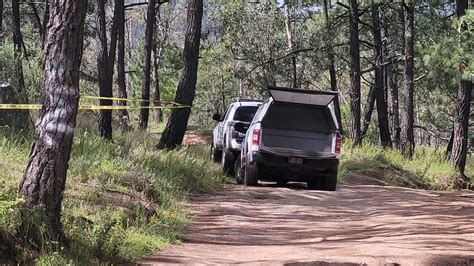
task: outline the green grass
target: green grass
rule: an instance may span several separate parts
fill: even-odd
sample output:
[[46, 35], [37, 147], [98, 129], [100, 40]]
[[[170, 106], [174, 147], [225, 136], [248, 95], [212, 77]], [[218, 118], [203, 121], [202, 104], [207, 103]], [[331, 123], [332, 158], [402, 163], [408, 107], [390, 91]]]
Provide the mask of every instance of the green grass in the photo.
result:
[[0, 241], [8, 242], [11, 248], [16, 245], [16, 260], [27, 263], [34, 259], [38, 265], [88, 264], [132, 262], [169, 244], [179, 242], [183, 235], [189, 216], [183, 203], [191, 193], [209, 192], [220, 187], [224, 179], [218, 166], [210, 162], [206, 156], [208, 147], [200, 146], [191, 146], [187, 149], [172, 151], [158, 151], [154, 148], [158, 140], [155, 136], [144, 133], [132, 132], [124, 133], [116, 132], [113, 143], [105, 141], [94, 133], [95, 128], [90, 121], [80, 120], [73, 147], [64, 200], [62, 222], [66, 235], [70, 242], [68, 247], [60, 247], [55, 243], [47, 243], [37, 255], [24, 238], [24, 229], [20, 228], [18, 207], [21, 202], [17, 194], [18, 184], [24, 170], [29, 150], [30, 138], [0, 130]]
[[[451, 184], [446, 181], [456, 175], [451, 163], [445, 159], [445, 150], [441, 149], [435, 149], [431, 147], [416, 147], [414, 155], [412, 160], [404, 158], [398, 150], [394, 149], [384, 149], [372, 143], [365, 142], [359, 147], [351, 148], [352, 143], [348, 142], [344, 143], [345, 148], [342, 155], [340, 170], [344, 173], [341, 179], [348, 174], [369, 169], [380, 168], [399, 170], [408, 175], [412, 175], [417, 181], [421, 183], [421, 187], [431, 189], [452, 189]], [[473, 178], [472, 162], [473, 158], [469, 158], [466, 174]]]

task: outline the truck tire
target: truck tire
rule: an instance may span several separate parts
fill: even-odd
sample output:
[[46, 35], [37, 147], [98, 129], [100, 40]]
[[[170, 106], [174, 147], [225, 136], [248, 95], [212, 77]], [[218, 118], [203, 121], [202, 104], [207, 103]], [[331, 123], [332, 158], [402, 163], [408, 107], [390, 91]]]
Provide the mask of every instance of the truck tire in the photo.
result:
[[246, 165], [244, 168], [244, 184], [247, 186], [257, 186], [258, 184], [258, 168], [255, 166], [250, 165]]
[[228, 151], [224, 148], [224, 149], [222, 152], [221, 162], [222, 170], [227, 174], [232, 175], [234, 171], [234, 168], [235, 160], [232, 152]]
[[217, 163], [221, 161], [222, 151], [214, 146], [214, 143], [211, 143], [211, 149], [210, 153], [211, 155], [211, 159], [212, 161]]
[[241, 185], [242, 184], [244, 183], [244, 169], [241, 168], [241, 159], [239, 155], [235, 163], [234, 171], [237, 184]]

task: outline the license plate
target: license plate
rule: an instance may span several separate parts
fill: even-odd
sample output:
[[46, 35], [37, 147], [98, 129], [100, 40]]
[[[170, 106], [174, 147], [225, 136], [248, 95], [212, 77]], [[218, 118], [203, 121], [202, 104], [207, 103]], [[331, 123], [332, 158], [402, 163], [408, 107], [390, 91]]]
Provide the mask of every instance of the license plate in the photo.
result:
[[289, 163], [292, 164], [303, 164], [303, 160], [302, 158], [298, 158], [290, 157], [288, 160]]

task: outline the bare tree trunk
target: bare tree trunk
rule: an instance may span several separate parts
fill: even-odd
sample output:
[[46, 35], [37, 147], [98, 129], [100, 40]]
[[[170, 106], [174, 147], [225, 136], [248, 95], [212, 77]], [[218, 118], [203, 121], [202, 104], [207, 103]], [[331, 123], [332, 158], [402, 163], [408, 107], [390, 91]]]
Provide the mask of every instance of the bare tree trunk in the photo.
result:
[[[100, 97], [112, 97], [112, 90], [110, 74], [109, 58], [107, 40], [106, 21], [105, 4], [106, 0], [97, 0], [97, 24], [98, 28], [97, 31], [98, 50], [97, 61], [98, 69], [99, 91]], [[112, 110], [99, 110], [99, 122], [98, 124], [101, 137], [112, 140]], [[100, 106], [112, 106], [113, 102], [108, 99], [100, 99]]]
[[468, 142], [470, 105], [472, 100], [472, 80], [461, 80], [459, 85], [458, 92], [458, 97], [456, 107], [456, 115], [454, 125], [454, 130], [453, 143], [451, 155], [451, 160], [454, 164], [455, 168], [457, 172], [464, 176], [467, 154], [468, 146], [467, 144]]
[[[125, 68], [125, 15], [124, 0], [115, 0], [115, 8], [117, 11], [117, 20], [118, 40], [117, 63], [117, 69], [118, 91], [118, 96], [123, 99], [127, 99], [127, 92]], [[119, 122], [122, 130], [128, 130], [128, 125], [129, 117], [127, 109], [123, 109], [119, 111]], [[127, 101], [119, 101], [119, 105], [123, 106], [127, 106]]]
[[415, 146], [414, 139], [414, 132], [413, 128], [414, 120], [414, 102], [413, 98], [414, 90], [414, 81], [413, 83], [414, 75], [414, 15], [415, 7], [414, 0], [406, 0], [402, 3], [405, 9], [405, 56], [404, 79], [404, 88], [403, 93], [404, 103], [402, 111], [401, 141], [401, 150], [404, 156], [411, 159], [413, 156]]
[[[334, 51], [333, 47], [332, 26], [329, 16], [329, 5], [328, 0], [323, 0], [324, 8], [325, 23], [326, 27], [327, 41], [326, 43], [328, 51], [327, 50], [328, 67], [330, 76], [331, 90], [338, 92], [336, 75], [335, 64]], [[334, 99], [334, 109], [337, 121], [338, 121], [340, 132], [343, 133], [342, 122], [339, 101], [339, 96]]]
[[4, 8], [4, 4], [3, 0], [0, 0], [0, 34], [4, 33], [3, 32], [3, 16]]
[[400, 125], [399, 105], [398, 82], [398, 74], [395, 66], [389, 68], [389, 76], [390, 98], [390, 112], [391, 120], [390, 118], [391, 123], [392, 141], [395, 147], [396, 148], [400, 148], [400, 130], [401, 132]]
[[375, 102], [375, 93], [376, 95], [375, 89], [376, 91], [375, 86], [371, 86], [367, 97], [367, 101], [365, 105], [362, 117], [361, 139], [365, 137], [370, 123], [373, 111]]
[[[284, 8], [286, 32], [287, 34], [288, 48], [289, 52], [293, 52], [293, 40], [291, 23], [291, 19], [290, 17], [288, 3], [285, 3]], [[298, 88], [297, 73], [296, 54], [294, 56], [293, 54], [291, 58], [292, 62], [292, 87], [296, 88], [297, 86]]]
[[452, 150], [453, 146], [454, 134], [454, 126], [453, 129], [451, 131], [450, 136], [447, 147], [445, 155], [447, 159], [450, 159], [451, 157]]
[[[472, 99], [472, 74], [464, 70], [468, 67], [463, 60], [461, 60], [460, 67], [460, 79], [458, 89], [458, 94], [456, 106], [456, 114], [453, 129], [453, 143], [451, 154], [450, 156], [457, 172], [464, 176], [468, 148], [469, 126], [470, 106]], [[456, 0], [457, 8], [457, 14], [458, 18], [464, 16], [468, 7], [468, 0]], [[459, 35], [460, 45], [473, 41], [466, 38], [465, 33], [468, 29], [465, 23], [461, 22]], [[468, 54], [473, 51], [467, 51], [464, 53]], [[468, 181], [467, 177], [465, 181]]]
[[37, 8], [35, 3], [31, 2], [27, 2], [30, 7], [32, 11], [32, 17], [31, 19], [33, 23], [37, 29], [41, 39], [43, 39], [43, 28], [40, 16]]
[[354, 146], [357, 146], [361, 144], [361, 124], [360, 119], [361, 109], [360, 105], [361, 105], [360, 77], [361, 73], [360, 68], [360, 53], [359, 30], [358, 22], [359, 20], [358, 5], [357, 0], [350, 0], [350, 46], [351, 68], [351, 72], [350, 74], [351, 80], [350, 97], [351, 95], [350, 104], [350, 135]]
[[[187, 25], [185, 37], [184, 58], [184, 65], [181, 78], [177, 89], [175, 102], [182, 104], [191, 106], [194, 100], [197, 78], [197, 73], [199, 57], [199, 50], [201, 34], [201, 30], [203, 10], [203, 0], [187, 0]], [[177, 109], [173, 109], [157, 148], [162, 149], [173, 149], [181, 145], [187, 126], [188, 120], [191, 112], [191, 108], [181, 108]]]
[[150, 97], [151, 70], [151, 58], [153, 46], [154, 34], [154, 28], [156, 17], [156, 0], [149, 0], [147, 10], [146, 28], [145, 35], [145, 50], [143, 63], [144, 67], [143, 70], [144, 74], [142, 90], [142, 101], [141, 106], [143, 107], [140, 112], [139, 124], [141, 130], [146, 130], [148, 126], [149, 115]]
[[45, 8], [43, 16], [42, 29], [43, 34], [42, 37], [42, 45], [43, 49], [44, 49], [47, 32], [47, 23], [49, 19], [50, 13], [50, 4], [48, 0], [44, 0], [45, 4]]
[[21, 103], [27, 102], [27, 97], [26, 97], [24, 76], [23, 69], [22, 59], [23, 55], [23, 39], [21, 31], [20, 18], [20, 4], [18, 0], [12, 0], [12, 25], [14, 50], [15, 66], [15, 82], [14, 87], [18, 93], [17, 97], [19, 97]]
[[[154, 88], [153, 95], [152, 94], [153, 101], [153, 105], [156, 106], [160, 106], [161, 104], [160, 86], [159, 81], [159, 66], [162, 48], [161, 45], [161, 41], [158, 49], [156, 43], [153, 47], [153, 75], [152, 84]], [[162, 110], [158, 108], [154, 110], [153, 115], [155, 122], [160, 123], [163, 121], [163, 117]]]
[[51, 9], [52, 19], [47, 22], [48, 31], [56, 33], [48, 36], [46, 41], [45, 62], [43, 85], [43, 107], [36, 124], [36, 131], [25, 173], [20, 183], [19, 191], [30, 210], [35, 209], [40, 211], [44, 216], [48, 232], [45, 236], [49, 236], [53, 240], [64, 240], [60, 221], [61, 213], [61, 206], [66, 179], [78, 108], [79, 96], [79, 72], [82, 50], [83, 30], [87, 0], [65, 0], [63, 1], [51, 1]]
[[388, 120], [388, 114], [387, 105], [384, 88], [385, 88], [384, 83], [383, 54], [383, 45], [381, 35], [381, 31], [379, 11], [379, 4], [374, 4], [372, 0], [372, 13], [373, 33], [374, 41], [375, 49], [374, 47], [375, 67], [375, 93], [377, 112], [379, 131], [380, 135], [380, 139], [382, 147], [391, 147], [392, 145], [390, 136], [390, 132]]

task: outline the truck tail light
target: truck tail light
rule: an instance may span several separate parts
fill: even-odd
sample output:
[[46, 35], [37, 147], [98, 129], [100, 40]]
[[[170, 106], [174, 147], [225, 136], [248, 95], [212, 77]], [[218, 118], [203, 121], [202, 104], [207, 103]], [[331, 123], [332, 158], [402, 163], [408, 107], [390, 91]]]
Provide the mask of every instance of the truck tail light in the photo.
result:
[[252, 133], [252, 145], [254, 145], [259, 146], [260, 144], [260, 129], [254, 129]]
[[336, 135], [335, 151], [336, 154], [340, 154], [341, 153], [342, 143], [342, 138], [339, 134], [337, 137]]

